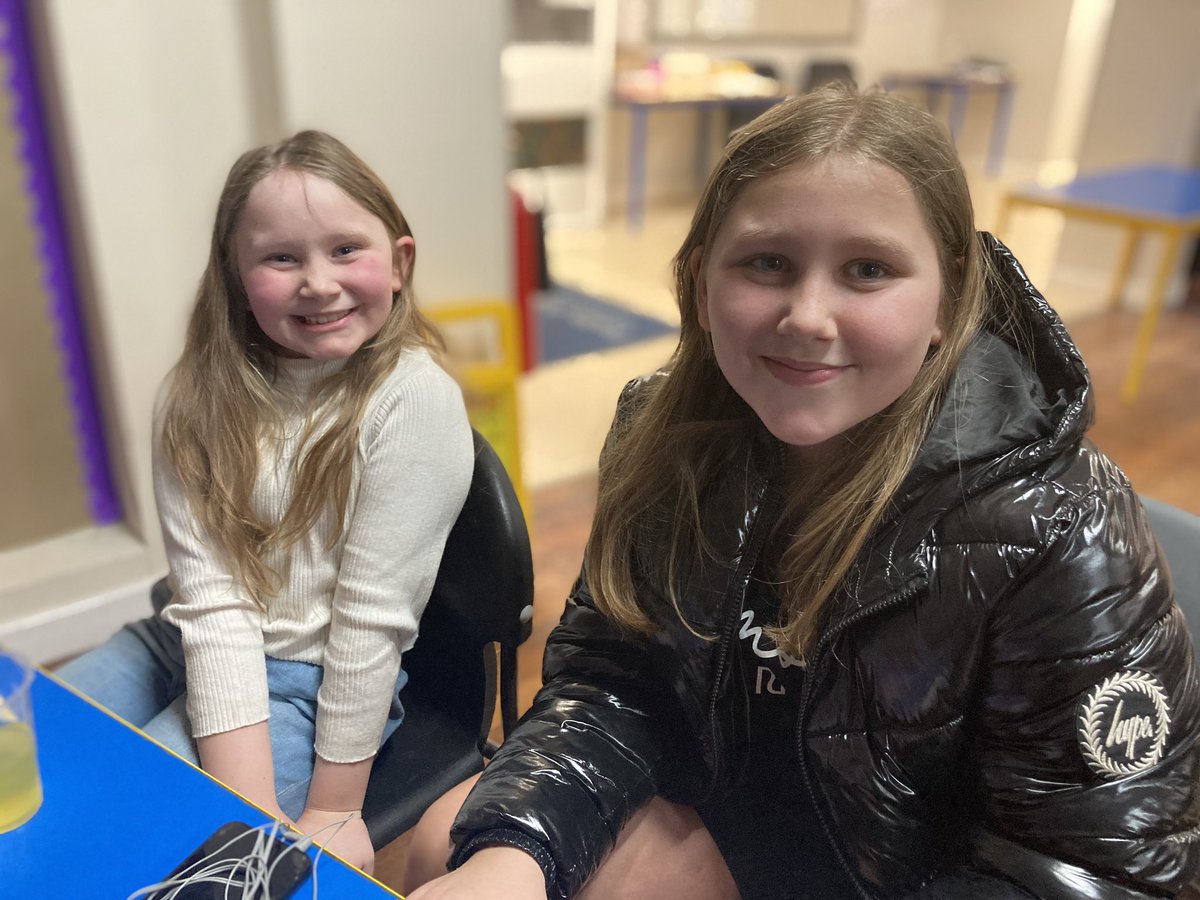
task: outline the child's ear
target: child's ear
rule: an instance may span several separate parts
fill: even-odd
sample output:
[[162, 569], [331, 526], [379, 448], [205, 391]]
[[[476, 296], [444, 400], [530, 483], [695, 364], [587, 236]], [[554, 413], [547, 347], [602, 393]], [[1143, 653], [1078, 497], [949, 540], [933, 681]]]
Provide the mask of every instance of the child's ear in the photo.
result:
[[412, 236], [403, 236], [396, 240], [393, 255], [393, 266], [391, 287], [394, 294], [400, 291], [411, 275], [415, 254], [415, 242]]
[[949, 286], [945, 290], [949, 293], [940, 300], [937, 317], [930, 341], [930, 348], [940, 346], [944, 340], [944, 330], [946, 321], [951, 309], [949, 297], [957, 299], [962, 290], [963, 276], [965, 265], [965, 257], [959, 257], [954, 260], [952, 275]]
[[707, 289], [703, 265], [703, 246], [697, 246], [690, 254], [688, 263], [695, 287], [695, 301], [699, 323], [706, 332], [711, 331], [707, 303]]
[[929, 347], [942, 347], [942, 341], [946, 340], [946, 325], [942, 324], [946, 321], [946, 305], [943, 304], [937, 307], [937, 319], [934, 325], [934, 330], [929, 337]]

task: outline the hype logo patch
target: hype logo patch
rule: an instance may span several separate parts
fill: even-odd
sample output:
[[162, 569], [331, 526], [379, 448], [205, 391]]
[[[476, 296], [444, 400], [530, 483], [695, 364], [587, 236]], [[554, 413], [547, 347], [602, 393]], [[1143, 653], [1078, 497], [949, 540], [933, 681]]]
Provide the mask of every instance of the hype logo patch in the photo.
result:
[[1078, 740], [1083, 755], [1089, 767], [1102, 777], [1111, 778], [1134, 774], [1149, 768], [1162, 759], [1170, 729], [1170, 712], [1166, 692], [1159, 680], [1149, 673], [1127, 670], [1113, 675], [1089, 691], [1080, 705], [1078, 713]]

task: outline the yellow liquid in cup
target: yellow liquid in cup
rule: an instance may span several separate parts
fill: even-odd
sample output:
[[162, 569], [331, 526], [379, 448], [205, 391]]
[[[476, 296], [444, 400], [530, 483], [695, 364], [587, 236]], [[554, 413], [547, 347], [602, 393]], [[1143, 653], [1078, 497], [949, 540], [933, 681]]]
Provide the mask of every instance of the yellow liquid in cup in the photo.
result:
[[27, 723], [0, 724], [0, 833], [12, 830], [29, 820], [41, 805], [43, 797], [41, 784], [38, 772], [33, 731]]

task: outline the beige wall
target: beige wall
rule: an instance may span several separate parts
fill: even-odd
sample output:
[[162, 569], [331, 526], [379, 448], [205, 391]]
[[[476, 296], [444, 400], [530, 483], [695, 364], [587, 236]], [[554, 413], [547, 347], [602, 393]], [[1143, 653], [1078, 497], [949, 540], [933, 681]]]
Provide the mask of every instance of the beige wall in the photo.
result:
[[1185, 165], [1195, 158], [1200, 108], [1200, 4], [1192, 0], [1116, 0], [1111, 27], [1080, 161], [1083, 170], [1148, 161]]
[[[1200, 4], [1192, 0], [1116, 0], [1096, 82], [1094, 98], [1081, 143], [1077, 166], [1081, 172], [1097, 171], [1120, 165], [1154, 162], [1175, 165], [1195, 164], [1200, 147]], [[1053, 280], [1064, 289], [1095, 295], [1101, 307], [1121, 245], [1121, 232], [1114, 228], [1075, 221], [1067, 223], [1058, 252]], [[1161, 241], [1144, 240], [1129, 281], [1126, 302], [1134, 308], [1145, 301], [1160, 259]], [[1190, 263], [1192, 246], [1185, 246], [1175, 262], [1176, 277], [1168, 292], [1167, 303], [1179, 301], [1183, 293], [1186, 271]]]
[[[1044, 153], [1046, 141], [1073, 0], [1007, 0], [1002, 6], [988, 0], [956, 0], [946, 3], [937, 56], [946, 64], [971, 56], [1005, 60], [1017, 81], [1011, 122], [1005, 148], [1005, 169], [1020, 178], [1032, 177]], [[995, 100], [982, 93], [968, 105], [968, 119], [958, 141], [959, 153], [969, 167], [981, 168], [986, 157]]]
[[[150, 418], [156, 387], [179, 353], [186, 316], [205, 257], [217, 195], [233, 158], [268, 132], [320, 126], [340, 135], [380, 171], [411, 219], [419, 243], [417, 288], [427, 302], [511, 295], [502, 129], [496, 77], [504, 34], [503, 5], [450, 0], [434, 4], [344, 0], [335, 9], [317, 0], [206, 0], [202, 3], [163, 3], [158, 0], [45, 0], [44, 25], [71, 170], [91, 316], [118, 476], [129, 519], [120, 525], [68, 534], [0, 556], [0, 637], [44, 660], [67, 654], [102, 638], [117, 623], [146, 610], [145, 586], [165, 570], [149, 481]], [[281, 97], [275, 117], [263, 113], [273, 96]], [[263, 57], [278, 61], [272, 71], [263, 72]]]
[[[77, 219], [79, 261], [105, 411], [127, 521], [116, 526], [80, 529], [0, 556], [0, 638], [21, 645], [23, 624], [42, 624], [64, 615], [69, 625], [86, 623], [75, 605], [109, 597], [129, 585], [147, 582], [163, 569], [149, 477], [149, 416], [156, 386], [178, 352], [186, 310], [203, 261], [214, 200], [230, 158], [247, 143], [248, 130], [234, 0], [194, 4], [164, 4], [141, 0], [112, 0], [103, 4], [50, 0], [40, 6], [49, 66], [70, 173], [63, 186]], [[73, 643], [94, 641], [110, 623], [105, 621], [62, 643], [67, 653]], [[35, 646], [37, 656], [55, 655]]]
[[329, 0], [274, 0], [284, 117], [290, 128], [320, 127], [339, 135], [377, 170], [393, 191], [415, 232], [417, 243], [416, 289], [422, 301], [432, 304], [452, 300], [505, 297], [510, 295], [507, 202], [504, 184], [506, 157], [500, 97], [499, 54], [505, 37], [505, 3], [470, 0], [440, 0], [436, 3], [354, 0], [330, 16]]
[[[0, 334], [0, 465], [0, 553], [66, 531], [82, 527], [90, 521], [68, 398], [62, 371], [46, 278], [34, 228], [36, 211], [26, 186], [28, 176], [18, 152], [18, 137], [12, 124], [15, 112], [9, 90], [0, 90], [0, 272], [4, 273], [4, 325]], [[8, 83], [7, 57], [0, 57], [0, 85]]]

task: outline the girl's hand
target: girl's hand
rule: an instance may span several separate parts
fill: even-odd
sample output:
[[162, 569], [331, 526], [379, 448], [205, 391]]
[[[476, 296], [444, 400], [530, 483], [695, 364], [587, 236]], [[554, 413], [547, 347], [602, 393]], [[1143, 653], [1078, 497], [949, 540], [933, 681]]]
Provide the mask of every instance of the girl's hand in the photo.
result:
[[495, 846], [485, 848], [475, 853], [459, 868], [426, 884], [408, 895], [408, 900], [546, 900], [545, 878], [539, 866], [532, 856], [515, 847]]
[[304, 812], [296, 822], [300, 831], [313, 836], [315, 841], [347, 862], [369, 874], [373, 872], [374, 850], [360, 812], [374, 757], [352, 763], [334, 763], [317, 756]]
[[374, 865], [374, 849], [360, 811], [335, 811], [307, 808], [296, 822], [297, 830], [312, 837], [319, 844], [349, 864], [358, 868], [368, 874], [372, 874]]

